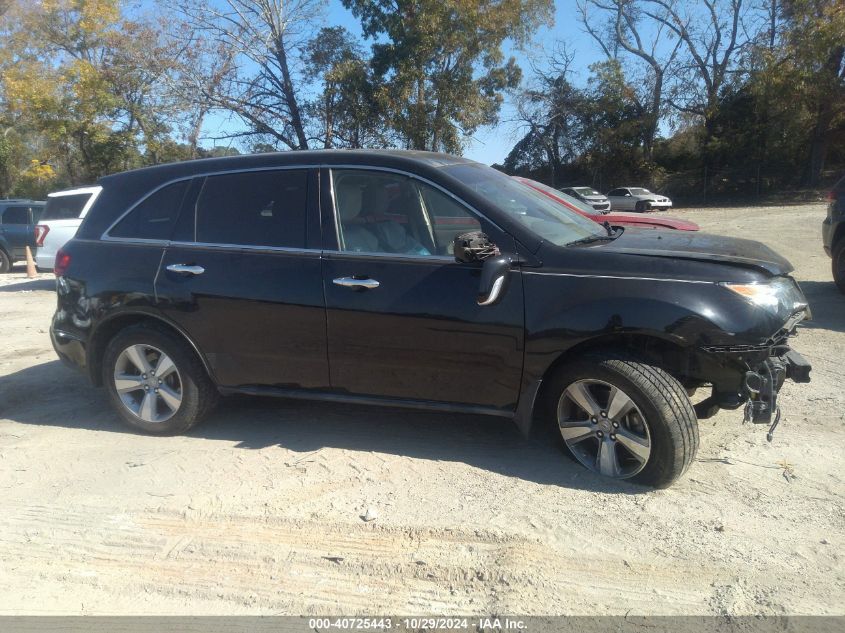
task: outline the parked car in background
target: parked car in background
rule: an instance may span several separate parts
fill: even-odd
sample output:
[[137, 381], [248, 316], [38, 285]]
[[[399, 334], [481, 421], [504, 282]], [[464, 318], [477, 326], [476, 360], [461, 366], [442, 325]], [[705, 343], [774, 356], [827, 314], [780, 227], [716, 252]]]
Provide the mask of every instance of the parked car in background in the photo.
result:
[[845, 295], [845, 176], [832, 188], [828, 196], [827, 216], [823, 222], [822, 231], [824, 251], [832, 258], [832, 273], [834, 281], [841, 292]]
[[653, 193], [644, 188], [638, 187], [622, 187], [610, 191], [607, 195], [612, 211], [633, 211], [641, 213], [653, 210], [664, 210], [672, 207], [672, 202], [668, 197]]
[[48, 199], [37, 226], [37, 243], [36, 265], [39, 270], [53, 271], [56, 254], [63, 245], [74, 236], [77, 230], [100, 191], [100, 186], [77, 188], [48, 194]]
[[2, 199], [0, 203], [0, 273], [9, 272], [14, 263], [25, 258], [25, 249], [28, 245], [35, 255], [36, 237], [36, 224], [44, 206], [44, 202], [22, 199]]
[[611, 213], [605, 214], [598, 214], [587, 204], [566, 194], [540, 182], [521, 177], [513, 177], [517, 180], [533, 188], [566, 207], [600, 224], [607, 222], [614, 226], [634, 226], [639, 228], [656, 229], [670, 229], [690, 231], [696, 231], [700, 229], [698, 224], [685, 220], [649, 215]]
[[[693, 463], [699, 439], [697, 418], [745, 406], [747, 420], [776, 424], [779, 390], [786, 379], [807, 383], [811, 366], [788, 346], [796, 326], [810, 311], [787, 261], [760, 242], [719, 236], [603, 227], [490, 167], [461, 158], [427, 152], [327, 150], [238, 156], [156, 166], [101, 178], [102, 190], [77, 233], [56, 255], [57, 307], [50, 330], [53, 345], [61, 359], [86, 371], [93, 383], [104, 385], [117, 412], [133, 428], [158, 435], [184, 433], [212, 409], [219, 393], [259, 394], [506, 416], [528, 433], [537, 414], [583, 466], [608, 477], [667, 487]], [[710, 395], [693, 405], [687, 393], [706, 386]]]
[[577, 186], [579, 187], [567, 187], [559, 189], [561, 192], [588, 204], [594, 209], [602, 213], [608, 213], [611, 209], [610, 203], [606, 196], [591, 187]]

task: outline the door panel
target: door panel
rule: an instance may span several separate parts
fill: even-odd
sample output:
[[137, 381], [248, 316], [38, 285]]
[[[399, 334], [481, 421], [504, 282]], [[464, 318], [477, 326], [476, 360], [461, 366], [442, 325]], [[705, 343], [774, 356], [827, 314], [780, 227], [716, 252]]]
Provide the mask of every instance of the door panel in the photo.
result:
[[[523, 295], [520, 272], [513, 271], [509, 290], [500, 304], [481, 308], [476, 302], [481, 267], [451, 262], [442, 258], [393, 259], [333, 253], [324, 258], [324, 284], [327, 304], [329, 356], [333, 388], [352, 393], [510, 408], [517, 402], [523, 359]], [[335, 284], [333, 280], [346, 277], [366, 278], [378, 281], [378, 288], [358, 290]]]
[[[522, 371], [524, 312], [521, 274], [514, 269], [508, 294], [497, 305], [481, 307], [476, 303], [481, 264], [458, 264], [449, 255], [453, 235], [470, 230], [484, 229], [503, 251], [515, 252], [514, 240], [437, 188], [404, 174], [346, 169], [331, 173], [332, 188], [321, 197], [329, 207], [323, 209], [324, 227], [323, 281], [326, 303], [329, 359], [332, 389], [353, 394], [433, 401], [512, 409], [517, 402]], [[355, 279], [368, 282], [369, 288], [348, 286]], [[340, 215], [336, 222], [332, 201], [339, 205]], [[335, 237], [334, 226], [340, 228], [340, 237]]]
[[[317, 214], [316, 172], [297, 169], [210, 175], [198, 186], [191, 187], [175, 229], [181, 241], [168, 245], [158, 274], [156, 289], [160, 309], [186, 330], [206, 356], [219, 384], [228, 387], [256, 385], [326, 390], [330, 386], [326, 345], [326, 322], [322, 283], [320, 251], [307, 249], [307, 214]], [[181, 265], [189, 267], [186, 273], [173, 268]], [[185, 208], [190, 215], [184, 223]]]
[[[230, 248], [173, 245], [167, 248], [156, 284], [160, 308], [173, 320], [186, 330], [205, 354], [219, 383], [224, 386], [263, 385], [310, 388], [328, 388], [329, 382], [325, 336], [325, 314], [322, 292], [319, 252], [277, 252]], [[170, 272], [167, 267], [174, 264], [200, 265], [205, 271], [198, 275]]]

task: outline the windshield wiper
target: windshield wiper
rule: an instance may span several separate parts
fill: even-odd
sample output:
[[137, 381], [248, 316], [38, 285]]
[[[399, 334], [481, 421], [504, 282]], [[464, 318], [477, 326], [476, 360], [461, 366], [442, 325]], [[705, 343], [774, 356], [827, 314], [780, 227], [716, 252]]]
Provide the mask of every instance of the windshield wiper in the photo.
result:
[[608, 233], [605, 235], [595, 235], [589, 236], [567, 243], [568, 246], [593, 243], [599, 241], [614, 240], [620, 236], [624, 229], [620, 226], [616, 231], [607, 220], [602, 225]]

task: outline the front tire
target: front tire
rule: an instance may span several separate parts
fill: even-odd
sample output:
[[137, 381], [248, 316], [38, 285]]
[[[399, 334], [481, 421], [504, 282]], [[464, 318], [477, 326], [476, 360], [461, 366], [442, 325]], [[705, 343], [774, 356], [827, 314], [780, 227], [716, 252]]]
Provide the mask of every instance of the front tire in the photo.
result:
[[691, 403], [682, 385], [665, 371], [637, 357], [611, 352], [593, 352], [568, 364], [554, 376], [546, 393], [546, 412], [557, 428], [564, 447], [576, 460], [589, 469], [609, 478], [625, 479], [656, 488], [665, 488], [681, 477], [694, 459], [699, 443], [697, 419]]
[[840, 292], [845, 294], [845, 239], [841, 239], [834, 247], [832, 251], [832, 270], [833, 278]]
[[649, 211], [651, 207], [650, 203], [643, 201], [638, 201], [635, 206], [635, 211], [641, 213]]
[[8, 254], [4, 250], [0, 249], [0, 274], [4, 273], [8, 273], [11, 269], [12, 263], [10, 258]]
[[143, 324], [125, 328], [107, 344], [103, 360], [103, 382], [106, 386], [113, 405], [123, 420], [133, 428], [155, 435], [173, 435], [185, 433], [211, 411], [220, 396], [200, 360], [186, 342], [163, 328]]

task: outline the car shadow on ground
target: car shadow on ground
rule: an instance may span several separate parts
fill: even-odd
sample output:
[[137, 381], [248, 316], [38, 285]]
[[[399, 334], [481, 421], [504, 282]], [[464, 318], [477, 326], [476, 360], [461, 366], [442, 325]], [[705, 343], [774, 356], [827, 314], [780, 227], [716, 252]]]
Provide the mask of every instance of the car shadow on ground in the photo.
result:
[[811, 321], [806, 321], [799, 327], [845, 332], [845, 295], [841, 294], [833, 281], [800, 281], [800, 285], [810, 305], [813, 317]]
[[[461, 462], [480, 469], [540, 484], [616, 494], [644, 494], [650, 490], [632, 483], [609, 481], [586, 470], [563, 453], [553, 437], [524, 438], [509, 419], [489, 416], [426, 412], [416, 410], [286, 399], [233, 396], [222, 400], [220, 405], [208, 418], [189, 433], [191, 437], [233, 442], [238, 449], [259, 449], [276, 446], [304, 455], [324, 448], [383, 453], [437, 461]], [[84, 376], [64, 366], [57, 360], [26, 368], [0, 378], [0, 417], [22, 424], [119, 433], [133, 433], [112, 410], [105, 391], [90, 386]], [[47, 384], [56, 386], [50, 391], [49, 399], [63, 402], [63, 416], [56, 416], [54, 406], [47, 413], [31, 393]]]

